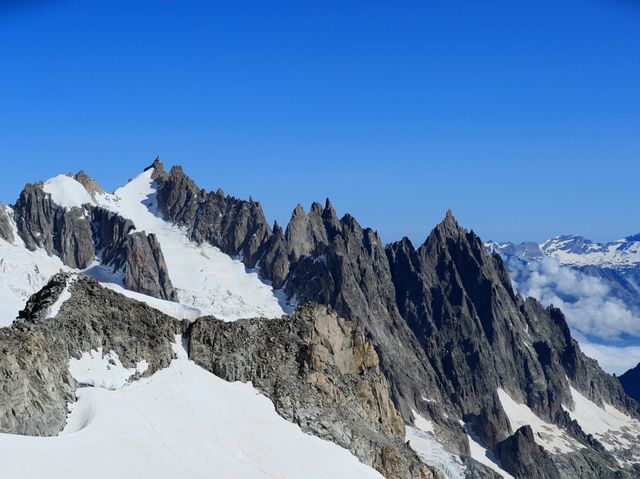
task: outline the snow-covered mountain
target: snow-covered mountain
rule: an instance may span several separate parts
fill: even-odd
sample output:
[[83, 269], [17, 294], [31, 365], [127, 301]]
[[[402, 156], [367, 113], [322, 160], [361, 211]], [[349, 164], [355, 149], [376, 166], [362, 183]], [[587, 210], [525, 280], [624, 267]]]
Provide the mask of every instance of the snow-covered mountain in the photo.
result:
[[[615, 378], [602, 371], [575, 343], [562, 311], [544, 303], [560, 306], [586, 351], [595, 333], [615, 341], [635, 333], [635, 318], [605, 280], [588, 272], [591, 267], [627, 278], [631, 289], [634, 245], [586, 246], [586, 241], [560, 239], [542, 244], [487, 243], [488, 250], [499, 251], [510, 271], [448, 213], [419, 248], [406, 239], [384, 246], [375, 231], [361, 227], [351, 215], [338, 218], [330, 202], [313, 204], [308, 212], [298, 204], [286, 229], [268, 225], [259, 203], [201, 189], [177, 166], [167, 172], [160, 160], [111, 194], [82, 172], [27, 185], [14, 205], [0, 207], [0, 352], [0, 464], [14, 477], [38, 477], [43, 469], [52, 477], [211, 477], [297, 477], [480, 478], [639, 477], [640, 409]], [[606, 256], [607, 266], [561, 263], [560, 256], [597, 253]], [[540, 302], [513, 294], [511, 282], [526, 295], [540, 298]]]
[[631, 268], [637, 268], [640, 264], [640, 234], [603, 244], [594, 242], [577, 235], [565, 235], [552, 238], [540, 244], [539, 247], [544, 254], [558, 259], [562, 264], [576, 266], [596, 266], [602, 268], [610, 268], [622, 271]]

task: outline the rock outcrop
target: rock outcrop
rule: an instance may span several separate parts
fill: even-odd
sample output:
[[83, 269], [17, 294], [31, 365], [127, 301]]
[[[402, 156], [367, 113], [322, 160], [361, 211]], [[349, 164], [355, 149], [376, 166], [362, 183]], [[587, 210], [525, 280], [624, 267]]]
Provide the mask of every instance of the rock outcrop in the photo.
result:
[[177, 292], [173, 288], [167, 269], [160, 245], [155, 235], [142, 232], [134, 232], [127, 236], [125, 255], [126, 261], [124, 272], [124, 284], [125, 288], [158, 298], [174, 301], [178, 300]]
[[637, 401], [640, 401], [640, 362], [636, 367], [629, 370], [620, 376], [619, 379], [626, 393]]
[[[177, 301], [178, 297], [173, 287], [160, 245], [155, 236], [135, 231], [135, 226], [133, 222], [105, 209], [89, 204], [71, 208], [60, 207], [44, 191], [41, 184], [27, 184], [14, 208], [14, 214], [18, 232], [28, 249], [43, 248], [48, 254], [59, 256], [64, 264], [72, 268], [85, 269], [93, 265], [96, 260], [122, 273], [124, 286], [131, 290], [166, 300]], [[98, 184], [81, 171], [73, 177], [79, 181], [94, 195], [103, 192]]]
[[142, 303], [130, 299], [100, 286], [92, 279], [82, 276], [68, 285], [72, 296], [64, 302], [55, 318], [45, 319], [43, 314], [58, 298], [69, 282], [69, 275], [58, 274], [51, 279], [48, 285], [30, 299], [21, 315], [21, 319], [9, 327], [0, 328], [0, 379], [0, 432], [46, 436], [57, 435], [64, 426], [67, 413], [67, 405], [75, 400], [76, 381], [69, 372], [69, 360], [91, 350], [114, 351], [125, 367], [134, 367], [137, 361], [146, 360], [149, 365], [145, 376], [168, 366], [173, 356], [171, 345], [183, 328], [181, 323]]
[[66, 209], [59, 206], [44, 191], [41, 184], [27, 184], [23, 190], [14, 208], [14, 216], [18, 231], [26, 246], [31, 250], [42, 248], [46, 250], [49, 255], [54, 254], [60, 257], [65, 264], [73, 268], [85, 269], [95, 260], [95, 251], [89, 212], [83, 207], [77, 207]]
[[560, 474], [548, 454], [542, 447], [535, 443], [532, 429], [528, 426], [524, 426], [519, 429], [511, 436], [496, 445], [496, 454], [505, 469], [516, 477], [528, 477], [534, 479], [561, 479]]
[[186, 228], [188, 238], [199, 243], [206, 241], [232, 256], [241, 256], [248, 267], [253, 268], [258, 261], [262, 245], [273, 234], [266, 221], [260, 204], [251, 200], [245, 201], [227, 195], [221, 190], [208, 193], [201, 189], [188, 177], [184, 173], [181, 167], [173, 167], [167, 174], [160, 160], [156, 159], [150, 168], [154, 168], [153, 178], [156, 183], [156, 198], [160, 211], [166, 219]]
[[72, 177], [81, 184], [82, 184], [89, 194], [95, 199], [96, 195], [104, 193], [103, 189], [96, 180], [86, 174], [84, 170], [80, 170], [77, 174], [74, 175], [68, 174]]
[[306, 305], [290, 316], [277, 320], [251, 319], [228, 323], [207, 318], [198, 319], [190, 330], [189, 356], [198, 364], [228, 381], [251, 381], [256, 388], [272, 399], [279, 414], [300, 426], [304, 431], [332, 441], [350, 450], [363, 462], [372, 466], [388, 478], [439, 477], [424, 465], [404, 442], [404, 422], [390, 399], [388, 383], [379, 368], [379, 360], [372, 344], [366, 340], [362, 332], [324, 306]]

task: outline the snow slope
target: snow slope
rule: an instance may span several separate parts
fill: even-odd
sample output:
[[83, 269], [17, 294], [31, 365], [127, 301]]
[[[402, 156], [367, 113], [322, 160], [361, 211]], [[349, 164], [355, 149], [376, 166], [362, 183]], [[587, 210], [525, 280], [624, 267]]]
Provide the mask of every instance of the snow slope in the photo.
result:
[[209, 478], [240, 479], [316, 479], [325, 478], [362, 479], [381, 479], [382, 475], [361, 463], [348, 451], [334, 444], [303, 433], [299, 427], [279, 417], [269, 399], [257, 392], [250, 384], [229, 383], [198, 367], [182, 355], [167, 368], [151, 376], [113, 391], [91, 387], [78, 389], [78, 399], [69, 416], [67, 426], [59, 437], [43, 438], [0, 434], [0, 473], [5, 477], [28, 479], [86, 479], [138, 478], [143, 479]]
[[80, 206], [84, 204], [95, 204], [95, 202], [83, 185], [73, 178], [66, 175], [59, 175], [44, 182], [43, 186], [43, 190], [47, 193], [51, 195], [51, 199], [58, 205], [64, 208], [71, 208], [75, 206]]
[[156, 215], [155, 192], [152, 179], [153, 169], [149, 169], [112, 194], [102, 194], [95, 196], [99, 205], [133, 221], [137, 230], [155, 234], [159, 240], [172, 282], [178, 292], [180, 303], [198, 311], [203, 315], [214, 315], [220, 319], [231, 320], [247, 317], [264, 317], [273, 318], [281, 316], [290, 309], [282, 305], [276, 292], [267, 284], [260, 280], [257, 272], [248, 272], [241, 261], [233, 259], [216, 248], [208, 244], [199, 245], [188, 240], [182, 229], [161, 219]]
[[591, 401], [572, 387], [571, 392], [574, 403], [574, 409], [563, 406], [572, 419], [576, 420], [585, 432], [592, 435], [602, 443], [604, 447], [616, 457], [621, 464], [640, 463], [640, 421], [631, 417], [605, 402], [602, 407]]
[[445, 474], [448, 479], [464, 479], [466, 469], [458, 456], [450, 453], [438, 442], [434, 433], [434, 428], [433, 423], [425, 418], [415, 411], [412, 411], [414, 419], [415, 426], [405, 426], [405, 441], [408, 441], [410, 446], [419, 456], [424, 462], [433, 466]]

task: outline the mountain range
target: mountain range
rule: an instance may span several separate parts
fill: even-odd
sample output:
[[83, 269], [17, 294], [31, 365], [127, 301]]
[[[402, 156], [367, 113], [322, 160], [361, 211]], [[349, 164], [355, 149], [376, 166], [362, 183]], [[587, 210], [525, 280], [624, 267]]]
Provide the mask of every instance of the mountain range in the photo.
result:
[[570, 301], [552, 305], [521, 293], [531, 265], [547, 257], [559, 259], [587, 276], [594, 255], [600, 255], [598, 281], [613, 273], [628, 282], [614, 297], [627, 306], [638, 283], [638, 238], [599, 246], [577, 238], [556, 239], [539, 246], [487, 243], [460, 225], [450, 211], [418, 247], [407, 238], [385, 245], [375, 230], [361, 226], [349, 213], [339, 219], [330, 201], [295, 208], [287, 227], [267, 224], [261, 203], [203, 190], [177, 166], [167, 170], [159, 159], [112, 194], [84, 173], [63, 175], [25, 187], [14, 205], [0, 207], [0, 351], [0, 460], [12, 477], [39, 477], [45, 469], [54, 477], [126, 477], [217, 477], [558, 478], [640, 478], [640, 405], [626, 393], [638, 385], [637, 373], [623, 384], [582, 351], [562, 310]]

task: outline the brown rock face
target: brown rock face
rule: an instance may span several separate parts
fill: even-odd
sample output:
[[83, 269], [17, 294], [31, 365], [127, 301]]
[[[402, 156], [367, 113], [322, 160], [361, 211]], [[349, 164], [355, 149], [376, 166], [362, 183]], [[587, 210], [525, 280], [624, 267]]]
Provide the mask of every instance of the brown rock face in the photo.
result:
[[73, 177], [77, 181], [82, 184], [94, 199], [96, 194], [104, 193], [103, 188], [98, 184], [96, 180], [86, 174], [84, 170], [80, 170], [77, 174], [73, 175], [68, 175]]
[[290, 316], [274, 320], [252, 319], [227, 323], [207, 318], [197, 320], [191, 328], [189, 355], [196, 363], [229, 381], [251, 381], [255, 387], [272, 399], [279, 414], [302, 427], [305, 431], [330, 440], [352, 451], [361, 461], [374, 467], [390, 478], [439, 477], [434, 471], [422, 465], [417, 457], [404, 442], [404, 422], [390, 399], [388, 382], [380, 370], [377, 355], [371, 343], [365, 339], [361, 331], [323, 306], [306, 305]]

